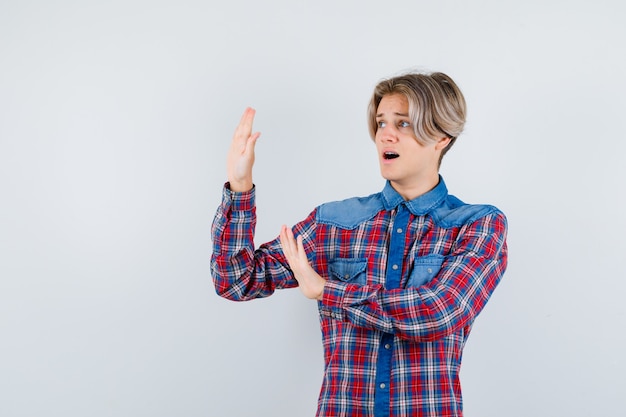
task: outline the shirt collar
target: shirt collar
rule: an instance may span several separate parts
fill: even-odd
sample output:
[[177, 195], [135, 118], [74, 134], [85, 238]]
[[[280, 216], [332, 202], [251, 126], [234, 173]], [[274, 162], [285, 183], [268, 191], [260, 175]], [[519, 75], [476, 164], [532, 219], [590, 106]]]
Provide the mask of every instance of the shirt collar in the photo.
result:
[[401, 195], [392, 187], [389, 181], [387, 181], [382, 193], [385, 210], [391, 210], [404, 203], [411, 213], [415, 215], [423, 215], [440, 205], [443, 200], [447, 197], [448, 191], [443, 178], [439, 175], [439, 182], [435, 187], [426, 193], [410, 201], [405, 201]]

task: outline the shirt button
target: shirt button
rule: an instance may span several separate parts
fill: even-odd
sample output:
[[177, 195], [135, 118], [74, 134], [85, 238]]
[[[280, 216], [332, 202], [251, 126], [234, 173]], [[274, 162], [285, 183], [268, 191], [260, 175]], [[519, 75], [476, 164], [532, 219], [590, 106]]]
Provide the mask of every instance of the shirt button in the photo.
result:
[[384, 347], [386, 349], [390, 349], [391, 345], [389, 344], [385, 344]]
[[397, 233], [402, 233], [403, 229], [402, 228], [398, 228], [397, 231]]
[[432, 268], [429, 268], [427, 269], [428, 273], [432, 273]]
[[387, 386], [386, 385], [385, 383], [381, 383], [380, 386], [381, 389], [383, 389]]
[[349, 274], [345, 274], [344, 277], [344, 278], [349, 279], [350, 277], [350, 275]]
[[398, 265], [393, 265], [392, 268], [393, 270], [397, 270], [398, 269]]

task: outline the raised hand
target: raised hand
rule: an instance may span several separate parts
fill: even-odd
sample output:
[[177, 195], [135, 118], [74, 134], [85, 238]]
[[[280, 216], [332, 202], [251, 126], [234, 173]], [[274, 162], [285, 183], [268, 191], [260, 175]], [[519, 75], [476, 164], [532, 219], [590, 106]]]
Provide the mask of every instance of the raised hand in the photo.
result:
[[324, 286], [326, 280], [316, 273], [309, 263], [303, 245], [302, 236], [298, 236], [296, 240], [291, 229], [283, 225], [280, 234], [280, 240], [283, 252], [295, 277], [299, 284], [299, 288], [307, 298], [321, 300], [322, 298]]
[[254, 148], [257, 140], [260, 135], [259, 132], [252, 133], [252, 128], [255, 112], [253, 108], [248, 107], [244, 112], [238, 125], [234, 133], [227, 159], [227, 176], [230, 183], [230, 189], [237, 192], [250, 190], [253, 186], [252, 171], [255, 157], [254, 152]]

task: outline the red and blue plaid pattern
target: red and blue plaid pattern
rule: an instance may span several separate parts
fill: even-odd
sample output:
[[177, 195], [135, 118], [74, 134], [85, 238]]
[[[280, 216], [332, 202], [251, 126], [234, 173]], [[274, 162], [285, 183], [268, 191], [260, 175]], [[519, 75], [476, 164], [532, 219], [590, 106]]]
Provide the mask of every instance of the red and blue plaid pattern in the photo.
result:
[[[315, 270], [327, 280], [322, 301], [318, 302], [323, 340], [325, 371], [319, 399], [317, 416], [462, 416], [462, 400], [459, 373], [463, 348], [475, 319], [487, 302], [505, 270], [507, 262], [506, 217], [494, 207], [466, 205], [449, 195], [442, 179], [436, 189], [417, 199], [405, 203], [388, 183], [382, 192], [363, 199], [354, 199], [318, 207], [303, 221], [294, 226], [294, 235], [303, 235], [306, 252]], [[269, 296], [277, 289], [297, 286], [277, 239], [262, 245], [255, 250], [253, 241], [256, 219], [254, 189], [246, 193], [232, 193], [226, 185], [212, 228], [213, 250], [211, 267], [216, 291], [225, 298], [240, 301]], [[399, 282], [391, 284], [394, 273]]]

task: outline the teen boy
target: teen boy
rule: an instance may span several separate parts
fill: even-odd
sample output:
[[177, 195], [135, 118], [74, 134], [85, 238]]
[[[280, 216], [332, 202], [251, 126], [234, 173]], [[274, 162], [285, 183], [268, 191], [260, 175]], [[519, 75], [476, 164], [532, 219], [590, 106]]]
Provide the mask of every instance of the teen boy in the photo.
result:
[[227, 161], [228, 179], [211, 229], [214, 244], [211, 264], [216, 292], [225, 298], [240, 301], [269, 296], [277, 289], [299, 286], [305, 297], [318, 300], [324, 352], [325, 370], [317, 410], [317, 416], [462, 416], [462, 402], [459, 372], [463, 348], [475, 319], [487, 302], [504, 272], [507, 264], [506, 218], [496, 207], [485, 205], [468, 205], [449, 194], [439, 171], [441, 159], [464, 129], [466, 109], [464, 97], [452, 79], [443, 73], [411, 73], [381, 81], [375, 88], [368, 110], [369, 131], [376, 145], [381, 174], [387, 181], [382, 191], [373, 195], [320, 205], [292, 229], [283, 226], [278, 238], [255, 249], [253, 241], [255, 224], [255, 189], [252, 179], [255, 145], [260, 133], [251, 132], [255, 110], [247, 108], [234, 134]]

